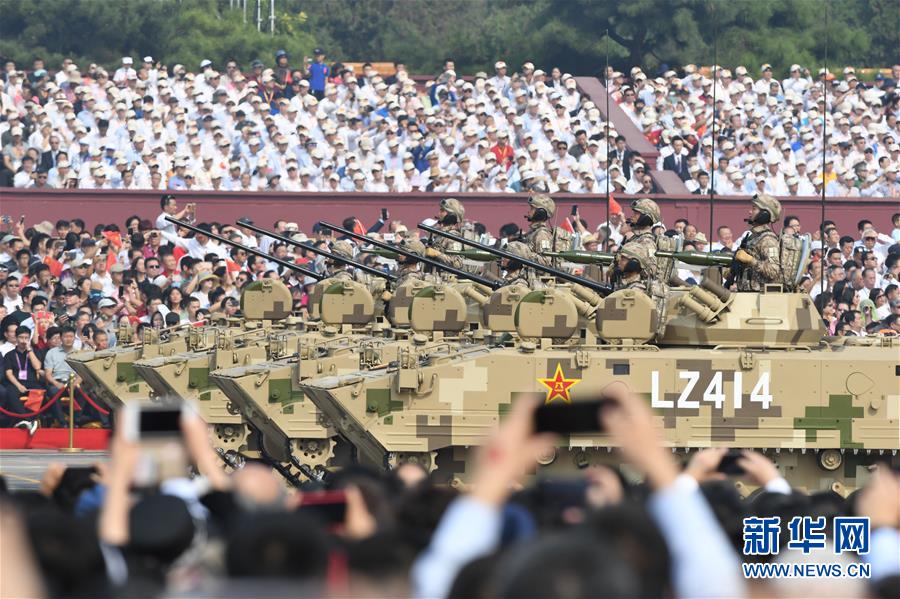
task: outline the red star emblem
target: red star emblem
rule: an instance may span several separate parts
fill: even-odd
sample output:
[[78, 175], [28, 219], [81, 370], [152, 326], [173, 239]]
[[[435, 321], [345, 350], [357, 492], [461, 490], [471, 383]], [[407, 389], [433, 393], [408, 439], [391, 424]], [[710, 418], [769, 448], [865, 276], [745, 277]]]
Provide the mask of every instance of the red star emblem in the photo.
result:
[[567, 379], [564, 375], [560, 364], [558, 362], [555, 373], [554, 378], [539, 378], [538, 381], [548, 389], [545, 404], [550, 404], [554, 399], [558, 398], [567, 403], [571, 403], [571, 399], [569, 395], [570, 388], [580, 382], [582, 379]]

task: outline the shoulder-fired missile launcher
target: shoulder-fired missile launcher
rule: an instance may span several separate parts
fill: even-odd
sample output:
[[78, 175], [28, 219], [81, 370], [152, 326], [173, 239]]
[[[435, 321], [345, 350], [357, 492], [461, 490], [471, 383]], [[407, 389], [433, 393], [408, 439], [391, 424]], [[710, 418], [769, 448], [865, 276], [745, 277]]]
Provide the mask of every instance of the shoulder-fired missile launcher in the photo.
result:
[[[688, 292], [673, 292], [665, 315], [658, 314], [655, 302], [638, 290], [621, 290], [599, 299], [594, 317], [596, 340], [586, 333], [587, 327], [572, 324], [577, 312], [556, 294], [526, 294], [513, 311], [518, 338], [511, 346], [491, 349], [486, 347], [406, 349], [397, 362], [379, 370], [305, 380], [299, 387], [357, 448], [363, 460], [388, 467], [402, 460], [416, 460], [435, 470], [439, 480], [465, 480], [472, 448], [481, 444], [513, 402], [532, 395], [547, 403], [570, 403], [596, 398], [607, 383], [622, 379], [651, 405], [673, 451], [689, 453], [707, 447], [753, 448], [769, 454], [792, 485], [810, 490], [832, 489], [844, 495], [864, 482], [871, 464], [882, 457], [895, 462], [900, 443], [900, 392], [898, 388], [898, 339], [885, 337], [834, 341], [825, 338], [821, 321], [809, 297], [770, 289], [762, 293], [732, 293], [709, 282]], [[565, 437], [553, 453], [541, 459], [541, 468], [550, 471], [576, 469], [615, 459], [607, 437], [600, 433]], [[657, 324], [661, 317], [666, 322], [661, 336]]]

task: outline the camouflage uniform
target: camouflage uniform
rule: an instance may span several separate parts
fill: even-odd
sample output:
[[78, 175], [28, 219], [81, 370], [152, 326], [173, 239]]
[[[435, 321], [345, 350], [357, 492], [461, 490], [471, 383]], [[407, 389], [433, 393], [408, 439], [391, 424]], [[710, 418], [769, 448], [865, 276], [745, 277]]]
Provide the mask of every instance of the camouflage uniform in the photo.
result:
[[[440, 236], [435, 236], [431, 240], [429, 249], [426, 255], [442, 264], [461, 270], [468, 270], [462, 256], [447, 253], [450, 251], [459, 251], [463, 249], [462, 243]], [[448, 198], [441, 201], [440, 208], [456, 217], [456, 224], [446, 224], [438, 223], [437, 227], [443, 231], [463, 237], [462, 227], [465, 213], [463, 204], [454, 198]]]
[[782, 273], [780, 255], [780, 244], [777, 236], [768, 225], [758, 225], [751, 228], [751, 232], [741, 244], [741, 248], [752, 256], [755, 261], [751, 264], [741, 265], [739, 272], [735, 279], [738, 291], [761, 291], [766, 284], [773, 283], [780, 283], [782, 279]]
[[544, 209], [547, 218], [543, 220], [532, 221], [528, 231], [525, 235], [524, 240], [531, 253], [528, 258], [543, 265], [552, 266], [552, 258], [543, 255], [544, 252], [554, 251], [554, 237], [553, 232], [548, 222], [555, 212], [555, 204], [550, 197], [542, 194], [536, 194], [529, 199], [529, 205], [536, 209]]
[[[651, 231], [652, 223], [649, 227], [633, 227], [634, 235], [623, 242], [616, 253], [615, 260], [616, 265], [626, 249], [630, 252], [639, 257], [642, 263], [641, 278], [645, 288], [649, 288], [652, 281], [656, 280], [658, 275], [656, 255], [657, 247], [657, 238]], [[651, 200], [643, 198], [632, 203], [632, 210], [639, 215], [647, 215], [654, 223], [660, 221], [660, 214], [658, 206]], [[620, 281], [614, 281], [616, 288], [621, 288], [625, 285]]]
[[[539, 282], [531, 269], [520, 265], [520, 267], [512, 270], [507, 270], [503, 278], [504, 285], [522, 285], [533, 289]], [[529, 259], [532, 253], [529, 247], [523, 242], [513, 241], [506, 246], [505, 251], [514, 255]]]
[[[750, 234], [745, 237], [738, 252], [742, 250], [751, 256], [752, 262], [739, 265], [735, 278], [738, 291], [761, 291], [766, 284], [779, 283], [783, 281], [779, 238], [771, 229], [769, 223], [753, 225], [750, 230]], [[753, 197], [752, 204], [763, 210], [768, 210], [770, 217], [769, 222], [776, 222], [781, 217], [781, 207], [779, 202], [774, 198], [765, 194], [759, 194]]]
[[630, 244], [628, 245], [623, 245], [617, 255], [617, 258], [620, 257], [637, 260], [640, 265], [640, 271], [623, 274], [620, 278], [617, 285], [617, 289], [637, 289], [645, 293], [649, 293], [648, 282], [644, 273], [655, 263], [655, 258], [652, 256], [648, 259], [645, 253], [645, 246], [642, 244]]
[[[418, 261], [406, 261], [410, 258], [401, 257], [398, 263], [398, 269], [396, 273], [397, 279], [394, 283], [394, 289], [396, 289], [405, 283], [411, 280], [429, 280], [433, 278], [420, 270]], [[414, 239], [406, 239], [401, 244], [402, 248], [418, 256], [424, 256], [426, 252], [426, 248], [421, 241]]]

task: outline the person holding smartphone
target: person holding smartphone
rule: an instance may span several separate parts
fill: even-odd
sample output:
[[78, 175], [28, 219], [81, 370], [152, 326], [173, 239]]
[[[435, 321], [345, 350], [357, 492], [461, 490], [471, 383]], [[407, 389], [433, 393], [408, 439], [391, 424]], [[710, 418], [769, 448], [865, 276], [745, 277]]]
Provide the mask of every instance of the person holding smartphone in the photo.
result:
[[[28, 395], [30, 390], [43, 390], [43, 366], [31, 347], [30, 342], [32, 330], [25, 326], [19, 326], [16, 330], [16, 346], [4, 356], [4, 385], [6, 393], [6, 410], [22, 414], [32, 411], [26, 408], [21, 398]], [[39, 425], [38, 416], [29, 416], [24, 418], [13, 426], [20, 428], [26, 428], [32, 436]]]

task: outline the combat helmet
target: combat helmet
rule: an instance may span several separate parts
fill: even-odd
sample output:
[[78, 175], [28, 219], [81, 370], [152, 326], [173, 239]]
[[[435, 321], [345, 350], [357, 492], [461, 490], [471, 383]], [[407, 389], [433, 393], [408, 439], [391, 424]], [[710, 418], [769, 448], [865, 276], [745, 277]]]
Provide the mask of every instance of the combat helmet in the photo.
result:
[[346, 240], [338, 240], [333, 243], [331, 247], [331, 253], [344, 258], [351, 259], [353, 258], [353, 249], [351, 243]]
[[767, 194], [763, 193], [764, 194], [754, 194], [751, 203], [761, 210], [767, 211], [770, 219], [766, 222], [772, 223], [777, 221], [781, 216], [781, 204], [777, 199]]
[[658, 204], [654, 201], [648, 198], [640, 198], [632, 202], [631, 207], [632, 211], [640, 215], [645, 216], [650, 219], [650, 222], [640, 222], [640, 217], [635, 224], [640, 227], [649, 227], [656, 223], [661, 221], [661, 213]]
[[407, 238], [402, 241], [401, 246], [403, 249], [414, 254], [418, 256], [425, 256], [426, 248], [424, 244], [420, 240], [413, 238]]
[[[553, 217], [555, 210], [555, 203], [548, 194], [535, 194], [530, 197], [528, 202], [529, 206], [538, 211], [535, 215], [534, 220], [548, 220]], [[539, 214], [541, 210], [545, 211], [543, 215]]]
[[518, 257], [529, 259], [531, 254], [531, 251], [527, 244], [519, 241], [511, 241], [504, 247], [505, 251]]
[[646, 271], [648, 268], [647, 257], [641, 253], [631, 248], [626, 244], [619, 249], [619, 255], [628, 259], [629, 263], [623, 270], [626, 273], [630, 273], [637, 272], [637, 266], [639, 266], [641, 271]]
[[455, 217], [455, 223], [445, 222], [441, 224], [463, 224], [465, 213], [465, 209], [462, 202], [454, 198], [446, 198], [441, 200], [439, 207], [449, 214]]

